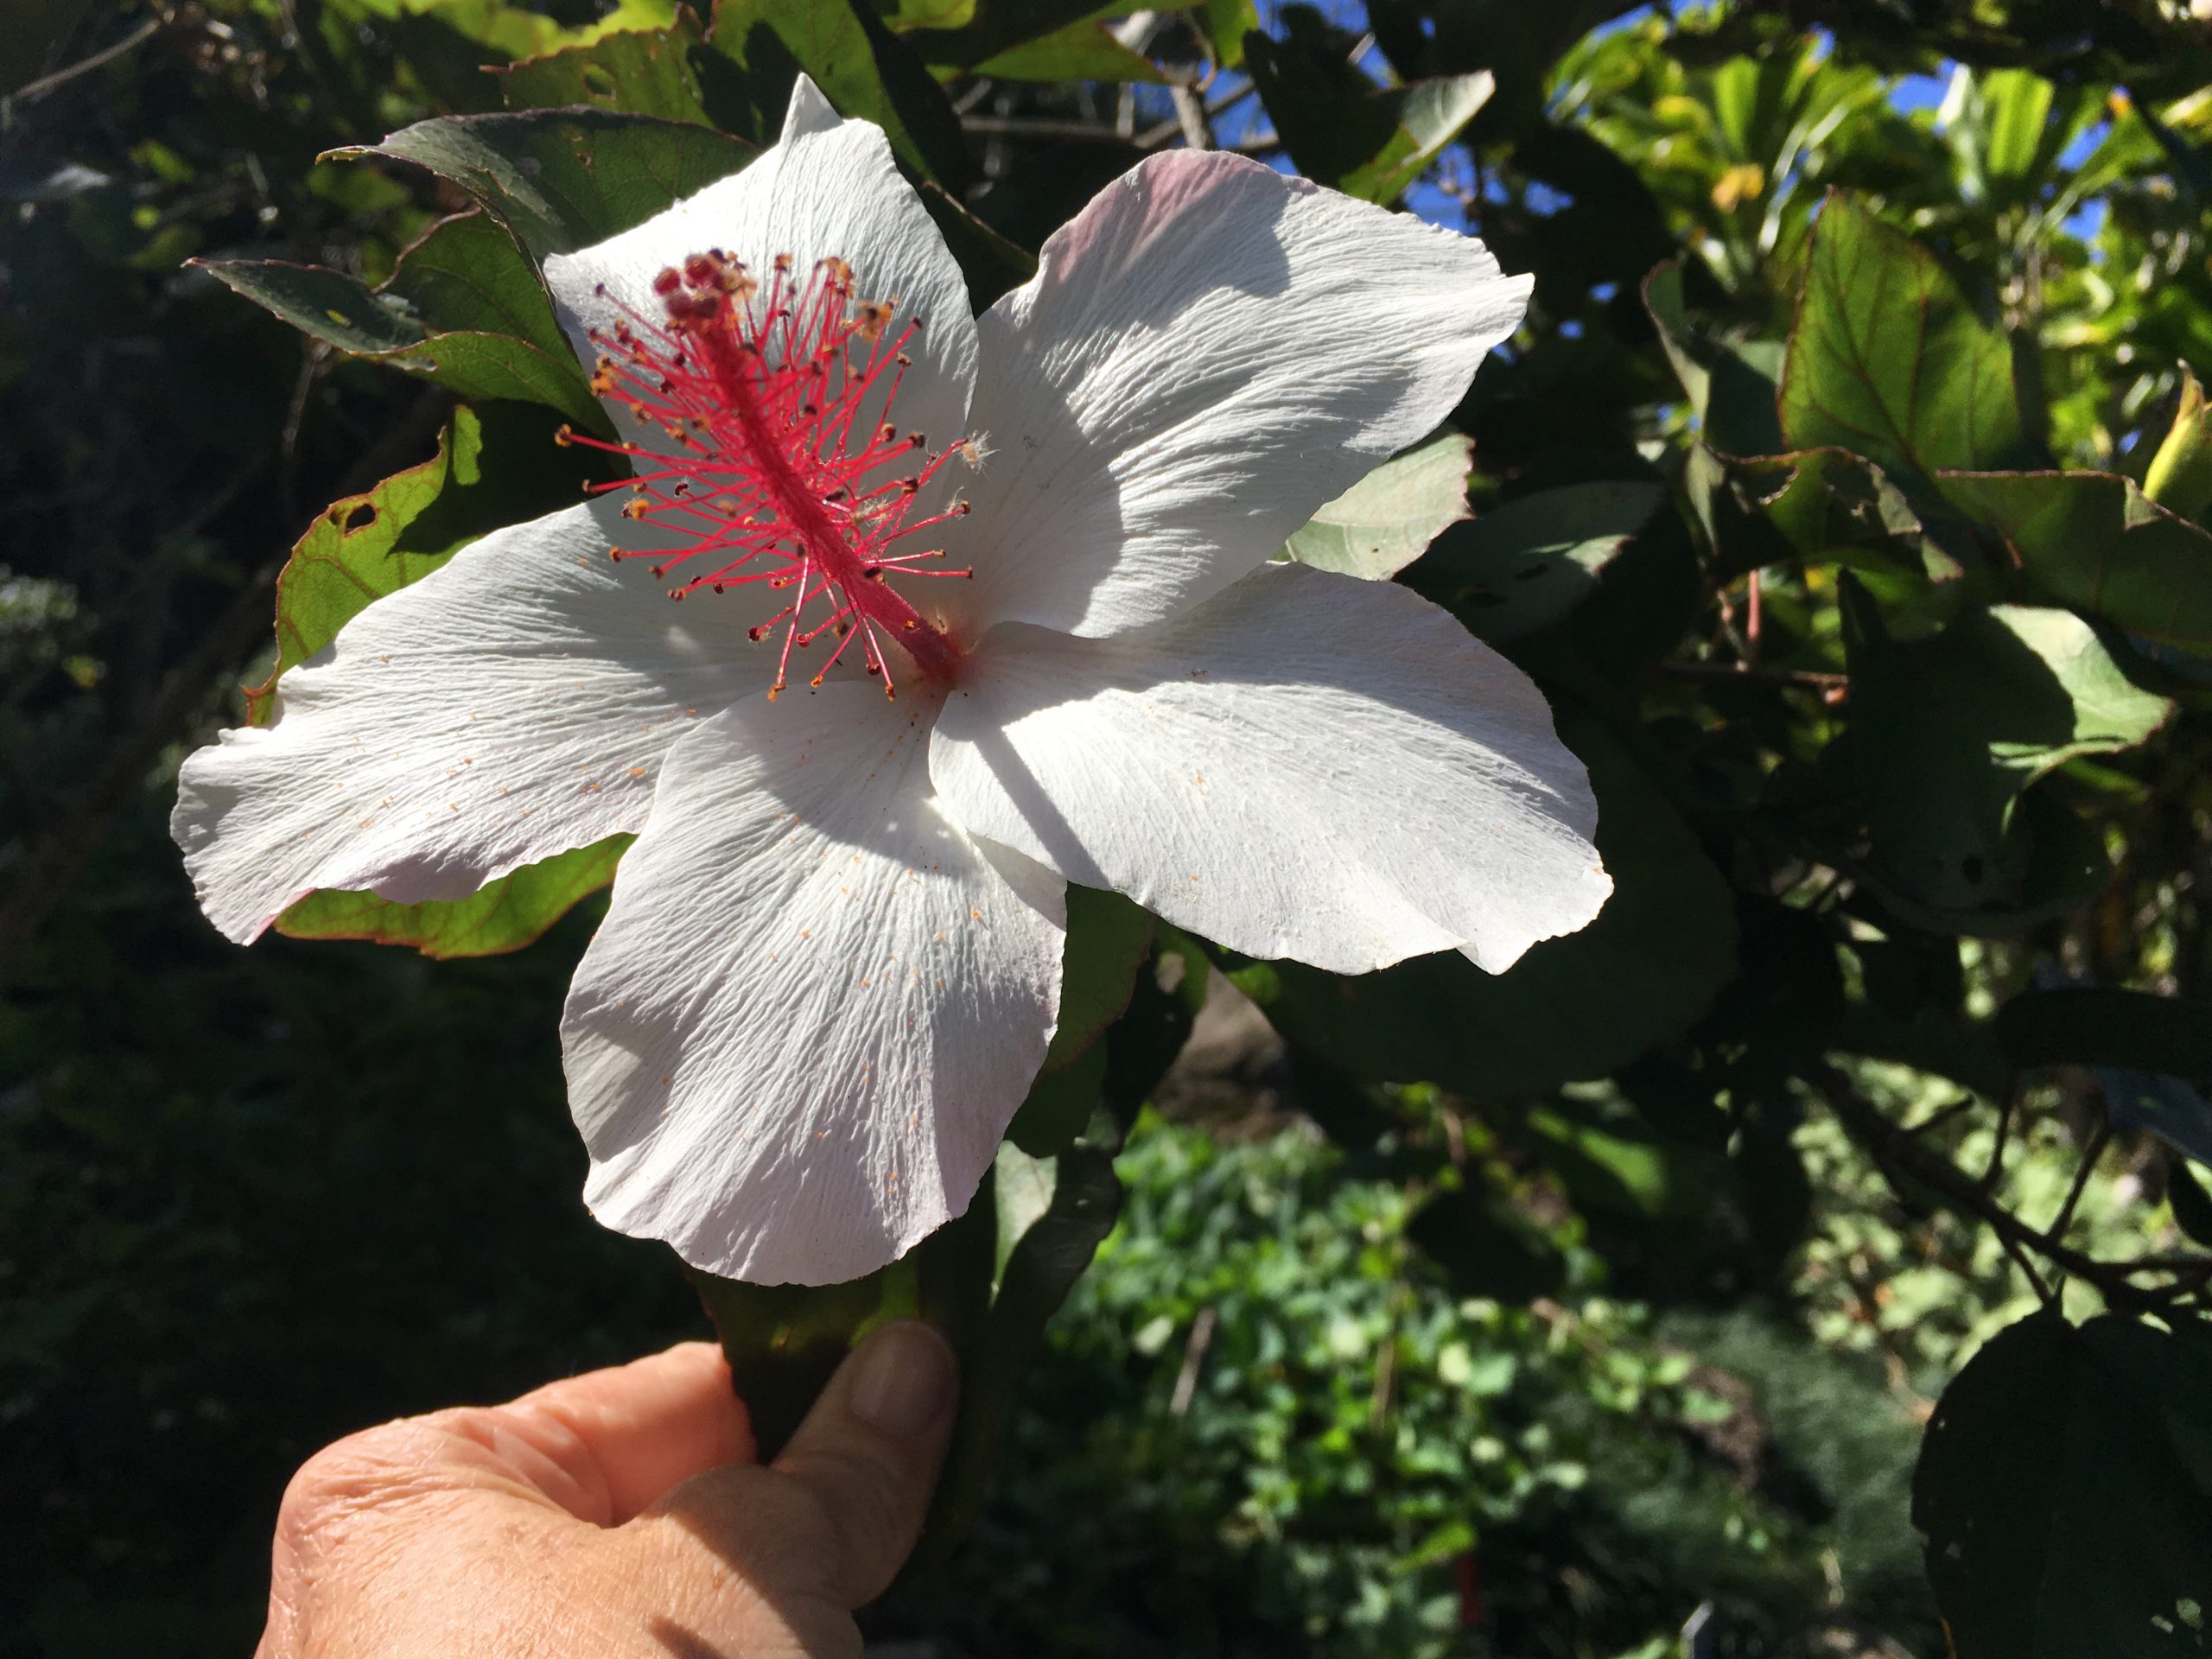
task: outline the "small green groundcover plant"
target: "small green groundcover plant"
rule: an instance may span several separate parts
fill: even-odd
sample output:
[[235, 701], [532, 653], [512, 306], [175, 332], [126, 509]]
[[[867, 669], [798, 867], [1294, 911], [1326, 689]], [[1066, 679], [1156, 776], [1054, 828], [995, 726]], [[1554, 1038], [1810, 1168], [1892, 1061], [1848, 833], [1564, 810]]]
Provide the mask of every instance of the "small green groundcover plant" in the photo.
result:
[[[218, 1564], [181, 1516], [211, 1491], [248, 1510], [321, 1437], [680, 1330], [696, 1290], [772, 1445], [857, 1334], [918, 1311], [963, 1351], [963, 1425], [928, 1540], [878, 1625], [972, 1652], [2149, 1655], [2202, 1651], [2212, 1593], [2212, 929], [2211, 422], [2196, 371], [2212, 353], [2212, 45], [2183, 6], [1516, 6], [1427, 0], [1128, 12], [1052, 0], [722, 0], [719, 5], [205, 0], [194, 5], [46, 10], [22, 24], [4, 238], [10, 489], [68, 532], [24, 541], [0, 592], [5, 712], [8, 1243], [0, 1427], [43, 1497], [7, 1524], [47, 1573], [21, 1611], [34, 1650], [223, 1643], [253, 1589], [253, 1526]], [[793, 734], [852, 775], [927, 752], [927, 789], [857, 829], [791, 795], [790, 844], [901, 860], [928, 931], [989, 931], [956, 996], [840, 934], [842, 1007], [899, 992], [991, 1121], [932, 1200], [899, 1138], [827, 1211], [709, 1123], [713, 1159], [654, 1139], [699, 1101], [821, 1087], [778, 1073], [674, 1080], [737, 1016], [711, 1000], [797, 902], [771, 882], [715, 909], [730, 848], [648, 828], [659, 723], [695, 721], [722, 752], [654, 808], [727, 818]], [[283, 747], [396, 660], [441, 666], [365, 716], [359, 741], [463, 727], [486, 617], [579, 558], [603, 586], [652, 569], [653, 692], [575, 683], [576, 632], [545, 626], [542, 697], [508, 700], [592, 832], [550, 845], [464, 741], [425, 785], [506, 823], [496, 857], [423, 830], [348, 863], [315, 837], [438, 813]], [[805, 249], [693, 247], [683, 201], [780, 203], [798, 178], [817, 206], [928, 251], [895, 294]], [[713, 462], [738, 416], [803, 428], [853, 568], [785, 558], [799, 491]], [[224, 931], [384, 944], [218, 950], [162, 836], [183, 762], [178, 834]], [[637, 715], [640, 760], [562, 748], [564, 696]], [[1147, 332], [1052, 309], [1150, 296], [1079, 271], [1184, 271]], [[266, 768], [326, 792], [218, 868]], [[576, 1214], [564, 1091], [591, 1145], [594, 1206], [684, 1257], [596, 1235]], [[1205, 750], [1167, 804], [1132, 732], [1171, 720]], [[963, 374], [998, 432], [899, 423]], [[1230, 682], [1299, 711], [1297, 766], [1247, 766], [1276, 737]], [[776, 670], [732, 720], [714, 631]], [[819, 1049], [874, 1090], [920, 1049], [836, 1046]], [[1075, 575], [1027, 588], [991, 557], [1047, 544]], [[1195, 872], [1163, 880], [1142, 851], [1187, 818]], [[758, 410], [729, 390], [741, 352], [788, 370]], [[1382, 868], [1419, 902], [1393, 922], [1346, 873]], [[810, 1020], [770, 973], [737, 999], [748, 1015]], [[1209, 511], [1263, 531], [1225, 575]], [[314, 1405], [264, 1410], [277, 1370], [313, 1384]], [[1292, 406], [1311, 452], [1275, 474]], [[277, 638], [232, 701], [273, 601]]]

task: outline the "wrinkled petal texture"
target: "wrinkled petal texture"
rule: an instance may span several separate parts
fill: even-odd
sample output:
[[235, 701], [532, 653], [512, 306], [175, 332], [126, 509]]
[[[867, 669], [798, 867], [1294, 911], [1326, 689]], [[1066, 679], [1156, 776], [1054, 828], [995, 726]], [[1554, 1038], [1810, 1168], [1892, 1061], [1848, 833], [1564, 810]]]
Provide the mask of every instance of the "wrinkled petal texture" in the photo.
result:
[[1528, 277], [1504, 277], [1481, 244], [1223, 154], [1176, 151], [1151, 157], [1104, 190], [1045, 245], [1037, 276], [998, 301], [981, 321], [982, 361], [971, 418], [988, 446], [970, 518], [948, 536], [952, 565], [975, 568], [971, 589], [943, 595], [945, 608], [972, 638], [995, 620], [1022, 620], [1091, 637], [1147, 625], [1222, 589], [1266, 559], [1320, 506], [1435, 426], [1460, 400], [1484, 356], [1519, 324], [1531, 285]]
[[1503, 970], [1535, 941], [1580, 927], [1595, 914], [1611, 887], [1591, 842], [1597, 815], [1582, 766], [1556, 739], [1548, 709], [1531, 681], [1441, 611], [1405, 589], [1290, 565], [1268, 565], [1182, 618], [1095, 641], [1014, 625], [993, 632], [968, 683], [950, 695], [932, 742], [931, 772], [948, 810], [972, 832], [1011, 845], [1077, 882], [1120, 890], [1172, 922], [1254, 957], [1291, 957], [1338, 973], [1363, 973], [1412, 955], [1459, 947], [1489, 970]]
[[924, 698], [892, 702], [865, 681], [744, 702], [701, 727], [671, 756], [649, 826], [620, 865], [609, 913], [578, 970], [563, 1024], [570, 1103], [594, 1159], [586, 1198], [601, 1220], [629, 1234], [667, 1239], [695, 1266], [754, 1282], [837, 1282], [878, 1268], [966, 1207], [1041, 1061], [1056, 1020], [1065, 919], [1064, 886], [1032, 867], [1011, 882], [933, 801], [925, 762], [931, 707]]
[[705, 606], [676, 607], [640, 565], [608, 561], [614, 506], [602, 502], [499, 531], [465, 548], [435, 572], [372, 605], [346, 624], [327, 651], [283, 676], [272, 726], [228, 731], [185, 761], [171, 825], [207, 914], [232, 940], [250, 943], [289, 904], [315, 889], [368, 890], [401, 902], [458, 899], [516, 868], [644, 825], [663, 755], [693, 721], [767, 685], [773, 658], [746, 639], [741, 617]]
[[[783, 137], [741, 173], [723, 179], [634, 228], [575, 254], [551, 256], [543, 268], [563, 328], [587, 367], [597, 354], [587, 331], [610, 328], [626, 314], [658, 321], [664, 312], [651, 287], [655, 275], [694, 254], [716, 249], [742, 261], [765, 285], [777, 254], [792, 255], [794, 276], [804, 280], [819, 258], [838, 256], [852, 265], [861, 298], [898, 302], [887, 337], [896, 338], [911, 317], [924, 324], [906, 348], [911, 359], [893, 410], [899, 427], [923, 431], [935, 449], [963, 437], [976, 363], [976, 333], [965, 281], [916, 193], [899, 176], [883, 130], [869, 122], [839, 122], [809, 80], [799, 78]], [[658, 432], [639, 430], [625, 410], [609, 405], [633, 442], [667, 447]], [[866, 432], [881, 420], [883, 389], [872, 391], [856, 429]]]

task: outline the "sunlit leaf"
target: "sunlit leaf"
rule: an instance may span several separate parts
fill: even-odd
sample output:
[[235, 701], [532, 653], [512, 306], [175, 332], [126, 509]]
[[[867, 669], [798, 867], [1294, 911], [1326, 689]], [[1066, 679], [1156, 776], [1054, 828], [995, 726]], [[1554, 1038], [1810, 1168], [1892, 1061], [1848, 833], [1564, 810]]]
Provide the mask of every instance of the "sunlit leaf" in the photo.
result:
[[2152, 459], [2144, 479], [2144, 493], [2152, 503], [2185, 518], [2192, 518], [2212, 504], [2212, 411], [2208, 409], [2202, 388], [2194, 374], [2184, 369], [2182, 393], [2169, 431]]
[[1458, 433], [1446, 432], [1392, 459], [1317, 512], [1313, 520], [1292, 536], [1285, 551], [1291, 559], [1319, 568], [1369, 579], [1387, 578], [1419, 556], [1446, 526], [1467, 517], [1466, 481], [1471, 461], [1471, 442]]
[[575, 251], [626, 230], [750, 162], [758, 150], [744, 141], [698, 124], [601, 111], [572, 109], [438, 118], [414, 124], [373, 145], [350, 146], [333, 153], [351, 159], [379, 156], [416, 163], [455, 182], [511, 228], [534, 257]]
[[595, 42], [513, 63], [499, 71], [499, 88], [508, 109], [517, 111], [585, 105], [620, 112], [704, 124], [707, 119], [690, 55], [703, 37], [697, 16], [688, 5], [678, 7], [674, 22], [666, 29], [608, 33]]
[[611, 884], [621, 855], [634, 837], [624, 834], [516, 870], [460, 900], [398, 904], [368, 893], [324, 890], [294, 903], [273, 924], [278, 931], [296, 938], [361, 940], [410, 946], [435, 959], [491, 956], [518, 950], [534, 942], [580, 901]]
[[1847, 196], [1831, 196], [1815, 230], [1804, 287], [1781, 379], [1780, 413], [1784, 438], [1791, 449], [1840, 447], [1866, 456], [1893, 474], [1931, 475], [1939, 469], [2017, 467], [2039, 460], [2021, 424], [2009, 342], [2000, 327], [1975, 312], [1934, 256]]
[[2196, 651], [2212, 651], [2212, 534], [2149, 500], [2132, 480], [2108, 473], [1946, 474], [1939, 484], [1949, 503], [1999, 536], [2030, 583], [2050, 598], [2146, 638]]
[[1851, 739], [1876, 869], [1910, 901], [1976, 929], [2002, 929], [2020, 925], [2038, 835], [2063, 836], [2063, 810], [2037, 823], [2014, 822], [2022, 791], [2069, 759], [2126, 749], [2145, 740], [2173, 715], [2173, 703], [2131, 683], [2093, 628], [2069, 611], [2008, 605], [1966, 613], [1935, 637], [1910, 641], [1893, 639], [1865, 592], [1847, 575], [1841, 586], [1850, 679]]
[[531, 462], [551, 443], [551, 424], [524, 408], [495, 406], [490, 410], [457, 409], [433, 459], [388, 479], [371, 491], [333, 503], [300, 539], [278, 580], [276, 613], [277, 659], [268, 682], [249, 694], [254, 722], [265, 723], [282, 674], [330, 644], [344, 624], [370, 603], [427, 575], [461, 546], [500, 526], [568, 505], [576, 498], [572, 481], [558, 495], [548, 492], [546, 469]]
[[1122, 44], [1103, 22], [1078, 21], [1037, 39], [1009, 48], [975, 65], [972, 73], [1001, 79], [1033, 81], [1093, 81], [1114, 83], [1162, 83], [1168, 78], [1148, 59]]

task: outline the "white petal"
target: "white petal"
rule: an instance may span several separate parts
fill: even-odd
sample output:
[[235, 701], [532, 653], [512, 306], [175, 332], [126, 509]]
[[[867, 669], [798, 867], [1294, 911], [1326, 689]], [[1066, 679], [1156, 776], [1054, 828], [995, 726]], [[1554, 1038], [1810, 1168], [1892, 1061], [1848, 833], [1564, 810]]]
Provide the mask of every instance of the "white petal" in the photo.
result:
[[[784, 136], [742, 171], [716, 182], [636, 227], [574, 254], [550, 256], [544, 269], [560, 321], [586, 365], [597, 355], [587, 333], [610, 327], [626, 313], [656, 320], [663, 310], [650, 285], [656, 274], [696, 253], [718, 249], [746, 263], [765, 282], [775, 256], [788, 253], [803, 278], [820, 258], [839, 256], [852, 266], [861, 298], [899, 302], [889, 327], [894, 339], [911, 317], [924, 324], [906, 348], [912, 359], [891, 413], [900, 427], [922, 431], [935, 448], [964, 436], [976, 356], [976, 327], [963, 277], [917, 194], [899, 175], [882, 129], [868, 121], [841, 121], [804, 77], [795, 87]], [[883, 419], [878, 392], [857, 428], [865, 433]], [[616, 410], [619, 423], [633, 427], [626, 411]]]
[[1531, 281], [1503, 276], [1481, 244], [1228, 156], [1179, 149], [1154, 156], [1109, 186], [1045, 245], [1037, 276], [1001, 299], [981, 321], [982, 362], [970, 417], [990, 452], [969, 493], [975, 513], [950, 538], [953, 566], [973, 565], [972, 591], [943, 596], [972, 635], [997, 620], [1026, 620], [1090, 636], [1142, 626], [1220, 590], [1268, 557], [1319, 507], [1437, 424], [1458, 404], [1485, 353], [1518, 326]]
[[667, 1239], [695, 1266], [756, 1282], [832, 1283], [872, 1272], [965, 1209], [1040, 1064], [1058, 1014], [1065, 885], [1032, 868], [1019, 892], [933, 800], [927, 777], [928, 700], [887, 702], [871, 681], [742, 703], [699, 728], [671, 756], [649, 826], [622, 862], [608, 916], [579, 968], [563, 1024], [570, 1103], [594, 1159], [586, 1198], [602, 1222], [634, 1235]]
[[785, 142], [797, 137], [830, 131], [842, 124], [842, 119], [810, 76], [801, 72], [795, 79], [780, 137]]
[[739, 610], [711, 602], [674, 605], [640, 560], [616, 566], [607, 556], [615, 504], [603, 501], [499, 531], [467, 547], [430, 575], [373, 603], [343, 628], [331, 648], [283, 676], [273, 726], [228, 731], [184, 762], [172, 827], [207, 914], [232, 940], [251, 942], [289, 904], [315, 889], [372, 890], [402, 902], [461, 898], [512, 868], [643, 825], [664, 753], [684, 729], [740, 696], [760, 696], [772, 674], [775, 646], [747, 640]]
[[1281, 564], [1264, 567], [1185, 617], [1103, 639], [1088, 640], [1016, 624], [993, 631], [948, 703], [931, 746], [931, 775], [949, 811], [973, 833], [1007, 843], [1081, 883], [1116, 888], [1170, 921], [1255, 957], [1291, 957], [1340, 973], [1364, 972], [1414, 954], [1461, 947], [1484, 969], [1501, 971], [1535, 941], [1582, 926], [1611, 888], [1591, 841], [1596, 811], [1581, 764], [1556, 741], [1547, 705], [1528, 678], [1433, 606], [1401, 588]]

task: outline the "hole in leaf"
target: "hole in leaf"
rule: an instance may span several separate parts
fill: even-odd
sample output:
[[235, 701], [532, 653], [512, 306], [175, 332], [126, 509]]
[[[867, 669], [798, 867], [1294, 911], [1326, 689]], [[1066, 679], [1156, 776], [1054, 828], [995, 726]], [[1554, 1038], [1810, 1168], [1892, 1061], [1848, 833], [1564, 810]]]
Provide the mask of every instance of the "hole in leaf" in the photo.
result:
[[588, 64], [582, 67], [581, 79], [587, 94], [595, 100], [612, 103], [616, 96], [617, 84], [613, 74], [602, 65]]
[[366, 500], [356, 502], [346, 510], [339, 521], [340, 527], [344, 534], [351, 536], [376, 524], [378, 511], [374, 504]]

